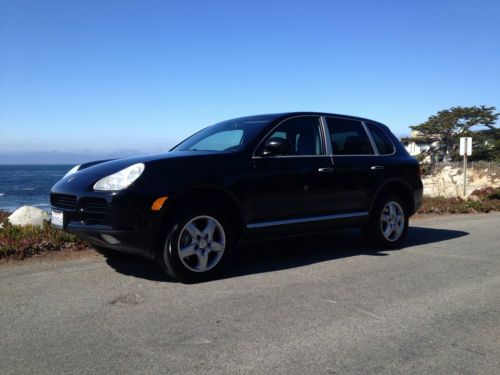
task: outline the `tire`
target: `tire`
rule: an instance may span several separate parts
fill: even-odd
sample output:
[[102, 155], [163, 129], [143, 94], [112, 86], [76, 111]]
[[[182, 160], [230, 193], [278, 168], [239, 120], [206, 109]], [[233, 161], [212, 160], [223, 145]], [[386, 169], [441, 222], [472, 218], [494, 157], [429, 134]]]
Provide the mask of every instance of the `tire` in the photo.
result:
[[200, 204], [181, 208], [163, 228], [164, 233], [157, 256], [158, 263], [168, 275], [183, 283], [194, 283], [207, 281], [213, 279], [221, 273], [228, 261], [235, 245], [234, 229], [231, 221], [225, 212], [211, 205]]
[[365, 236], [369, 242], [377, 247], [382, 248], [391, 249], [400, 248], [405, 241], [407, 236], [409, 219], [408, 208], [407, 203], [399, 195], [391, 194], [378, 198], [373, 207], [370, 217], [370, 221], [362, 228]]

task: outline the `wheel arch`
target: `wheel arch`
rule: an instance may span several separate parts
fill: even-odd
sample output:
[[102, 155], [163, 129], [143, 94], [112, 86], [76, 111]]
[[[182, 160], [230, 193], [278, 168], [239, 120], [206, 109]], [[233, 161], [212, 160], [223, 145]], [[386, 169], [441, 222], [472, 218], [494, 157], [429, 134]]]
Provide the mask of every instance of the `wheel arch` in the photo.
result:
[[162, 230], [168, 222], [169, 219], [185, 205], [191, 205], [197, 202], [207, 203], [216, 205], [225, 211], [233, 222], [237, 238], [242, 233], [244, 220], [243, 210], [236, 196], [231, 192], [226, 189], [220, 187], [209, 185], [201, 185], [191, 187], [175, 195], [175, 196], [163, 210], [160, 224], [158, 228], [157, 243], [161, 245], [163, 235]]
[[409, 183], [402, 179], [397, 178], [393, 178], [385, 181], [376, 191], [373, 199], [370, 205], [370, 214], [372, 210], [375, 203], [379, 198], [383, 194], [389, 194], [393, 193], [399, 195], [407, 204], [411, 216], [414, 212], [415, 208], [415, 204], [413, 195], [411, 187]]

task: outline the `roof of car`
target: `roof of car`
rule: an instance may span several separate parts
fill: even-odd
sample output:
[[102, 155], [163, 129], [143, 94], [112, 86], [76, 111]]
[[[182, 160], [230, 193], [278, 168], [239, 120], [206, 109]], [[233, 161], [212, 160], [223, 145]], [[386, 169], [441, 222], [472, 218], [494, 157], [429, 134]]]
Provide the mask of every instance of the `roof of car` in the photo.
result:
[[295, 116], [306, 115], [328, 116], [335, 117], [339, 117], [362, 121], [367, 121], [375, 123], [380, 124], [380, 122], [374, 120], [356, 116], [341, 114], [323, 112], [305, 111], [297, 111], [295, 112], [287, 112], [275, 114], [271, 114], [277, 117], [282, 118], [283, 118]]
[[293, 111], [295, 112], [272, 113], [252, 115], [236, 118], [230, 120], [245, 119], [256, 119], [261, 118], [270, 121], [275, 124], [275, 123], [291, 117], [298, 116], [311, 115], [333, 117], [339, 117], [347, 119], [355, 120], [360, 121], [366, 121], [377, 124], [386, 127], [388, 127], [384, 124], [374, 120], [356, 116], [323, 112], [305, 111]]

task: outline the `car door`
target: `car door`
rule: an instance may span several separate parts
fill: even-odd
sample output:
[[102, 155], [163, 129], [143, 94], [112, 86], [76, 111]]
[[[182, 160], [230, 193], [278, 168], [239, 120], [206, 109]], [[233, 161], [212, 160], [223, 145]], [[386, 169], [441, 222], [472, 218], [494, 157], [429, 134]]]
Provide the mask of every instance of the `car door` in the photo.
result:
[[366, 121], [365, 125], [369, 133], [377, 151], [378, 156], [376, 159], [376, 163], [371, 167], [373, 171], [377, 176], [377, 180], [382, 183], [391, 178], [401, 178], [404, 174], [404, 162], [402, 163], [401, 159], [393, 156], [396, 152], [396, 148], [384, 128], [376, 124]]
[[298, 116], [286, 120], [276, 127], [261, 144], [265, 143], [266, 139], [277, 138], [284, 138], [290, 141], [293, 151], [288, 155], [279, 155], [263, 156], [258, 148], [254, 157], [255, 174], [253, 192], [253, 202], [251, 222], [256, 223], [277, 220], [287, 220], [299, 218], [306, 218], [329, 213], [331, 209], [331, 181], [332, 165], [331, 158], [326, 153], [326, 146], [319, 116]]
[[370, 206], [371, 198], [378, 183], [378, 166], [374, 148], [367, 133], [364, 125], [361, 121], [347, 118], [325, 116], [326, 128], [330, 140], [333, 165], [332, 179], [333, 211], [336, 213], [367, 212]]

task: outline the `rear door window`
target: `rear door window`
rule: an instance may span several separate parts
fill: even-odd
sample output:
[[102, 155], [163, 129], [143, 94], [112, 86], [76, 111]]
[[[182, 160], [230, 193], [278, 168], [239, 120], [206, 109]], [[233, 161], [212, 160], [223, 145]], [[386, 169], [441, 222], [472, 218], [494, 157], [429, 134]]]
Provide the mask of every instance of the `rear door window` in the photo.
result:
[[369, 155], [373, 154], [373, 150], [371, 146], [370, 141], [361, 122], [360, 121], [340, 118], [326, 117], [327, 126], [332, 144], [332, 149], [333, 155]]

